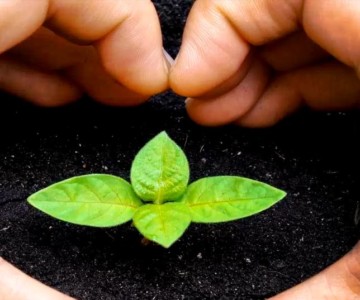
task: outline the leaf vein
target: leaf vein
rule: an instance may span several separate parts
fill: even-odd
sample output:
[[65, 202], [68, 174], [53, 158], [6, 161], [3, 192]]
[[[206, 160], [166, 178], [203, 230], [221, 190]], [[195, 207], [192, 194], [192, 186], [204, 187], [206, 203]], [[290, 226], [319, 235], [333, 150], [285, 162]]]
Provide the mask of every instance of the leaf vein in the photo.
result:
[[190, 207], [205, 205], [212, 205], [228, 203], [238, 202], [242, 201], [261, 200], [265, 199], [274, 198], [274, 196], [270, 196], [266, 197], [262, 197], [246, 198], [231, 200], [216, 201], [212, 202], [192, 203], [194, 204], [188, 203], [187, 205]]
[[38, 200], [37, 198], [36, 202], [51, 202], [60, 203], [77, 204], [97, 204], [114, 205], [128, 207], [133, 208], [137, 208], [137, 206], [122, 203], [104, 202], [94, 202], [84, 201], [80, 202], [70, 201], [58, 201], [60, 200], [55, 201], [51, 200]]

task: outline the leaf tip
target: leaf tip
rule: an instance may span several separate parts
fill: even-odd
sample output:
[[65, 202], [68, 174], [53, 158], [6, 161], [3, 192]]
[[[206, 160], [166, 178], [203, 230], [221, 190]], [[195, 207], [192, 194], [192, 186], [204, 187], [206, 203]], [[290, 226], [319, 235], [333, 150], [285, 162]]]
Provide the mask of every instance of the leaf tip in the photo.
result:
[[161, 139], [159, 138], [167, 139], [171, 139], [167, 133], [166, 131], [162, 131], [156, 135], [153, 139]]
[[286, 197], [287, 196], [287, 192], [283, 191], [285, 190], [278, 189], [279, 193], [278, 201], [280, 201]]
[[161, 246], [166, 249], [168, 249], [176, 242], [181, 238], [179, 237], [171, 239], [160, 239], [154, 240], [155, 243]]
[[27, 197], [26, 201], [28, 202], [26, 203], [32, 204], [30, 205], [34, 206], [35, 198], [36, 193], [35, 193], [31, 194], [31, 195]]
[[27, 197], [26, 201], [31, 204], [32, 200], [32, 197], [30, 196], [28, 197]]
[[166, 249], [170, 248], [174, 243], [175, 241], [172, 242], [159, 240], [155, 239], [151, 240], [156, 244]]
[[171, 243], [162, 244], [161, 246], [165, 248], [166, 249], [168, 249], [175, 243], [173, 242]]

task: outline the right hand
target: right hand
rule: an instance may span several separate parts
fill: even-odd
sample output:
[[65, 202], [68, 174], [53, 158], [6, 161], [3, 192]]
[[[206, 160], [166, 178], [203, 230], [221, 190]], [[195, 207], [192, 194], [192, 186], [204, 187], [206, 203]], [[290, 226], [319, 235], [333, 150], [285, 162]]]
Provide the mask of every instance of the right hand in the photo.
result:
[[190, 117], [200, 124], [213, 126], [231, 123], [251, 127], [261, 127], [273, 125], [303, 104], [317, 110], [336, 110], [360, 107], [360, 0], [197, 0], [190, 13], [185, 30], [182, 45], [175, 64], [170, 71], [170, 86], [175, 92], [188, 97], [187, 108]]

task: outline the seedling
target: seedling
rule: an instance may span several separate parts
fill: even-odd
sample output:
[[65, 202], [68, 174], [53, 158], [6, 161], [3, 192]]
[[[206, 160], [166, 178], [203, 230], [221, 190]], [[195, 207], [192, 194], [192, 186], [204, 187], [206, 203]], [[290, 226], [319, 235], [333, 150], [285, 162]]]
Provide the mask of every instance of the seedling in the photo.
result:
[[55, 218], [75, 224], [97, 227], [107, 227], [116, 226], [132, 220], [135, 226], [144, 237], [167, 248], [180, 238], [191, 222], [204, 223], [213, 223], [230, 221], [246, 217], [260, 212], [275, 204], [285, 196], [285, 192], [261, 182], [237, 176], [223, 176], [202, 178], [188, 185], [189, 177], [189, 166], [186, 156], [179, 146], [169, 138], [165, 132], [161, 132], [140, 150], [133, 161], [131, 169], [131, 183], [113, 175], [101, 174], [92, 174], [75, 177], [56, 183], [31, 195], [27, 200], [31, 205]]

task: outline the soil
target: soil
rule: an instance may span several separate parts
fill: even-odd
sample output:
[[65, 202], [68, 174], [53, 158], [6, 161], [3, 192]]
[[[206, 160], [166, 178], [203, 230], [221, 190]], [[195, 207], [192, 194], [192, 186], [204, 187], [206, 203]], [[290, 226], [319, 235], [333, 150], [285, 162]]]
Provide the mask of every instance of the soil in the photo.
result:
[[[219, 128], [206, 128], [198, 126], [189, 120], [185, 111], [182, 98], [167, 92], [136, 108], [118, 108], [102, 106], [87, 98], [64, 108], [46, 109], [32, 106], [9, 95], [1, 94], [0, 113], [0, 239], [0, 255], [27, 273], [43, 282], [79, 299], [239, 299], [248, 300], [265, 299], [306, 279], [335, 261], [351, 249], [358, 239], [358, 230], [360, 202], [358, 185], [360, 112], [342, 113], [317, 113], [304, 110], [269, 129], [247, 129], [230, 126]], [[190, 163], [192, 180], [211, 175], [237, 175], [263, 181], [289, 192], [288, 196], [269, 210], [248, 218], [232, 222], [211, 225], [193, 224], [179, 241], [167, 250], [153, 244], [143, 246], [139, 233], [130, 224], [108, 229], [97, 229], [72, 225], [53, 219], [29, 206], [25, 199], [33, 192], [52, 183], [72, 176], [90, 173], [109, 173], [128, 179], [132, 159], [145, 142], [164, 129], [185, 150]], [[165, 45], [174, 54], [178, 46], [184, 19], [191, 1], [157, 1], [164, 28], [168, 35]]]

